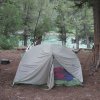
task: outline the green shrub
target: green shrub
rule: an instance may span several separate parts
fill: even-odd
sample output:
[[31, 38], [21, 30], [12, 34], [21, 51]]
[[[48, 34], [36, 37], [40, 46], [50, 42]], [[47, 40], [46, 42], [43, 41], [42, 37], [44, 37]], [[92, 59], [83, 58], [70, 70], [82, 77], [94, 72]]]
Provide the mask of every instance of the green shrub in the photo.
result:
[[0, 38], [0, 49], [2, 49], [7, 50], [12, 49], [17, 46], [17, 39], [13, 36], [8, 38], [5, 36], [1, 35]]

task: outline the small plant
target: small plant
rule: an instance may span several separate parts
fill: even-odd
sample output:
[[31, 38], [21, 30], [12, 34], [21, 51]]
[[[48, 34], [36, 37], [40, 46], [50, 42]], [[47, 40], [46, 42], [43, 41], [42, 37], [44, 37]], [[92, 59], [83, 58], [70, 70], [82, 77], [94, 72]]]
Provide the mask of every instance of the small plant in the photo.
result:
[[14, 37], [9, 37], [9, 38], [3, 35], [1, 35], [0, 38], [0, 49], [2, 49], [7, 50], [12, 49], [17, 46], [17, 39]]

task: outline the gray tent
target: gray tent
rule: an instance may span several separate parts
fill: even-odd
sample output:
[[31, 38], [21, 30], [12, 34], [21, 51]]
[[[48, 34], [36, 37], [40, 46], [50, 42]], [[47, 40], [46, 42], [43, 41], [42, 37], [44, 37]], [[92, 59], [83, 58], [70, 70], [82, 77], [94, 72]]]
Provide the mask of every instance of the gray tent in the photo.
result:
[[48, 44], [50, 45], [45, 45], [41, 44], [43, 45], [33, 46], [26, 52], [22, 58], [22, 60], [20, 62], [18, 69], [16, 73], [15, 80], [14, 78], [13, 84], [23, 83], [24, 84], [29, 84], [38, 85], [47, 84], [48, 88], [50, 89], [54, 86], [55, 82], [54, 75], [54, 68], [58, 66], [61, 66], [72, 75], [73, 75], [75, 79], [77, 79], [81, 84], [83, 81], [82, 71], [81, 67], [80, 62], [76, 54], [71, 50], [65, 47], [58, 45], [54, 45], [54, 44], [52, 45]]

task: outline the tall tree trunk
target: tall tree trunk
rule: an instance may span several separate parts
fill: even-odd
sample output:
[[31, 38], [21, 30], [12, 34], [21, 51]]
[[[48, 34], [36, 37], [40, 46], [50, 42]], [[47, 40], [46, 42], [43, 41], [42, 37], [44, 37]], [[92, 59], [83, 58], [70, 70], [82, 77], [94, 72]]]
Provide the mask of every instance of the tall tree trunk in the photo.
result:
[[66, 37], [67, 39], [66, 35], [65, 22], [64, 14], [61, 12], [62, 19], [61, 26], [61, 33], [62, 37], [61, 35], [62, 39], [62, 45], [65, 46], [66, 46]]
[[28, 35], [26, 34], [28, 33], [27, 28], [24, 29], [23, 38], [24, 42], [24, 46], [27, 46]]
[[63, 33], [62, 36], [62, 45], [65, 46], [66, 46], [66, 33]]
[[87, 48], [90, 48], [90, 44], [89, 37], [88, 33], [86, 31], [86, 38]]
[[27, 3], [26, 1], [23, 6], [24, 10], [22, 11], [26, 14], [23, 16], [23, 20], [24, 24], [23, 22], [24, 26], [23, 38], [24, 40], [24, 46], [27, 46], [28, 35], [29, 31], [29, 22], [31, 18], [30, 17], [31, 13], [30, 12], [30, 7]]
[[[85, 21], [83, 25], [84, 29], [84, 33], [86, 34], [86, 40], [87, 48], [90, 48], [89, 35], [88, 31], [87, 30], [87, 26]], [[84, 14], [83, 19], [84, 21], [87, 17], [87, 7], [85, 6], [84, 10]]]
[[23, 38], [24, 42], [24, 46], [27, 46], [27, 37], [24, 33], [23, 37], [24, 39]]
[[[100, 0], [93, 0], [93, 6], [94, 20], [94, 42], [95, 56], [95, 64], [99, 63], [98, 62], [98, 60], [100, 60]], [[99, 62], [100, 62], [100, 61], [99, 61]]]
[[87, 48], [90, 48], [89, 35], [87, 32], [86, 25], [84, 22], [84, 31], [86, 35], [86, 40]]
[[[38, 42], [36, 42], [41, 40], [38, 40], [39, 37], [37, 37], [36, 32], [37, 31], [37, 26], [38, 26], [39, 20], [41, 16], [41, 13], [42, 13], [42, 7], [40, 8], [38, 16], [36, 21], [35, 28], [33, 32], [33, 37], [34, 39], [33, 39], [33, 43], [35, 47], [35, 45], [39, 45], [37, 44]], [[42, 41], [42, 40], [41, 41]]]
[[76, 49], [79, 49], [79, 38], [77, 34], [76, 35], [75, 37], [76, 41]]
[[76, 23], [76, 32], [75, 36], [76, 44], [76, 49], [79, 49], [79, 38], [77, 25]]

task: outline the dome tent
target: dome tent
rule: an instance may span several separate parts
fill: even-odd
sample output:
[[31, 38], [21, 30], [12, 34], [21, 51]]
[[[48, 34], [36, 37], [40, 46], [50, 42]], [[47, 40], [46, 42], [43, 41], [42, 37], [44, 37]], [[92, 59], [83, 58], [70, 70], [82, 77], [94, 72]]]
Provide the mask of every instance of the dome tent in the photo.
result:
[[[58, 79], [58, 80], [55, 79], [54, 70], [56, 68], [61, 68], [61, 67], [71, 75], [75, 78], [72, 79], [76, 79], [79, 83], [80, 85], [83, 81], [82, 71], [81, 67], [80, 62], [76, 54], [71, 50], [65, 47], [58, 45], [53, 44], [45, 45], [41, 44], [43, 45], [32, 46], [24, 55], [21, 60], [19, 65], [14, 79], [13, 84], [23, 83], [24, 84], [29, 84], [38, 85], [47, 84], [48, 88], [51, 89], [54, 85], [56, 83], [61, 80]], [[62, 81], [66, 82], [65, 81], [65, 79], [63, 80], [63, 78], [60, 83], [61, 84], [63, 84]]]

